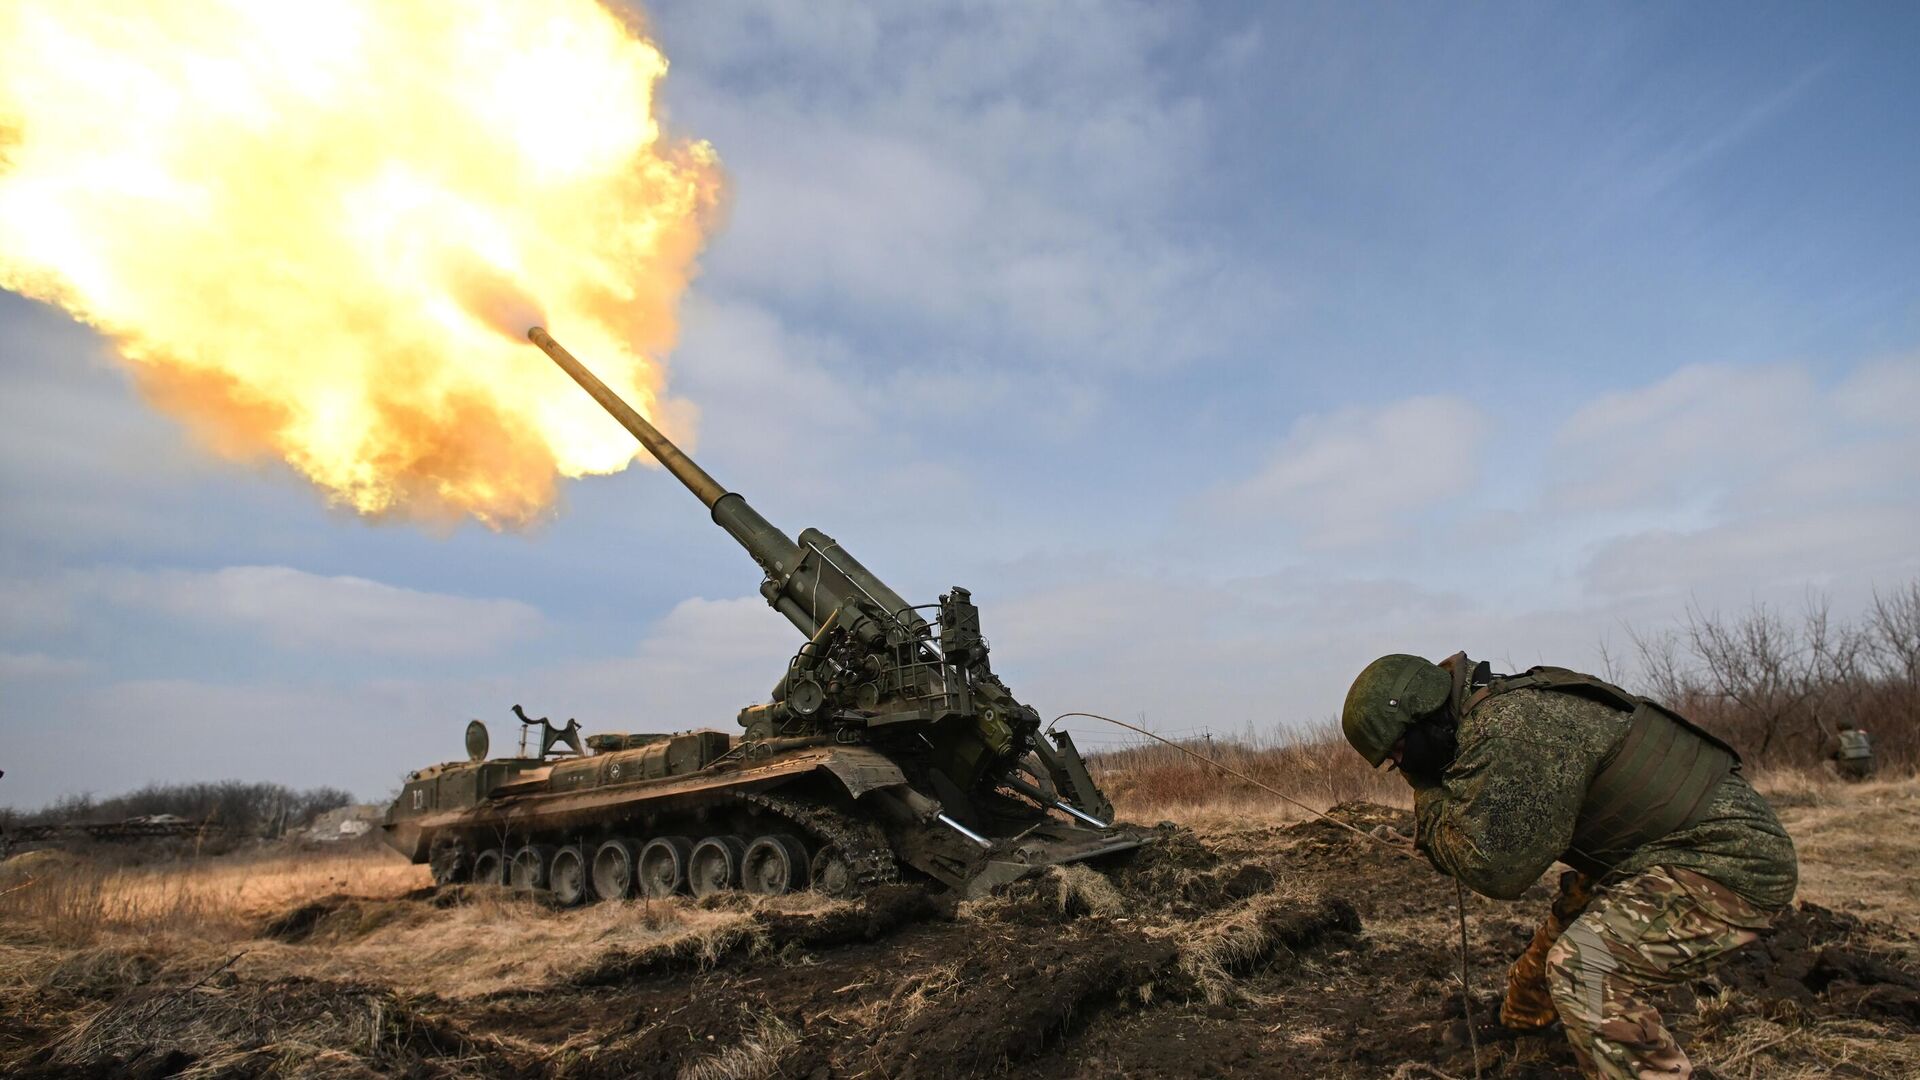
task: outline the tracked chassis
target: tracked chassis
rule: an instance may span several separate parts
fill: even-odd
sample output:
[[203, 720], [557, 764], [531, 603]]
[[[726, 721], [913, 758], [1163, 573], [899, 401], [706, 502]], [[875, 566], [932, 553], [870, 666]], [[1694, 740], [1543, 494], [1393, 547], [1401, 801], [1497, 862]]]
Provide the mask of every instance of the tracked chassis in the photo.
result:
[[[675, 735], [597, 735], [582, 744], [576, 722], [559, 729], [514, 707], [524, 725], [541, 730], [538, 753], [488, 760], [486, 730], [476, 721], [469, 728], [469, 760], [414, 773], [386, 818], [388, 841], [447, 882], [476, 878], [550, 889], [564, 900], [741, 887], [772, 893], [813, 886], [840, 893], [902, 875], [972, 896], [1044, 866], [1114, 855], [1140, 845], [1142, 832], [1114, 822], [1113, 811], [1066, 733], [1042, 734], [1039, 713], [1016, 698], [991, 667], [979, 609], [957, 585], [932, 604], [911, 605], [825, 532], [810, 528], [791, 538], [711, 477], [540, 327], [528, 336], [708, 508], [714, 523], [745, 549], [764, 573], [759, 593], [803, 638], [767, 699], [739, 711], [740, 737], [707, 730]], [[945, 515], [952, 528], [978, 528], [982, 518], [931, 493], [907, 512]]]
[[[688, 893], [699, 897], [732, 887], [772, 895], [809, 887], [840, 896], [904, 877], [972, 896], [1051, 864], [1103, 858], [1138, 847], [1142, 835], [1130, 826], [1092, 827], [1052, 818], [1009, 797], [981, 809], [980, 831], [915, 816], [905, 775], [887, 755], [869, 747], [799, 747], [754, 759], [739, 744], [682, 775], [620, 781], [636, 769], [634, 750], [563, 759], [557, 764], [527, 757], [441, 765], [412, 775], [383, 826], [388, 842], [416, 861], [428, 861], [437, 883], [478, 882], [549, 890], [562, 903]], [[490, 779], [499, 785], [469, 806], [461, 798]]]

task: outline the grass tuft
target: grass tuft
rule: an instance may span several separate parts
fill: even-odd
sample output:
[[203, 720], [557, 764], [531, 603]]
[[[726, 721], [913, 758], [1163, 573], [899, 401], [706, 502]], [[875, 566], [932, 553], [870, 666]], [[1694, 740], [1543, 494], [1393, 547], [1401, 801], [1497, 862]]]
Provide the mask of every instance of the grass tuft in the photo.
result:
[[748, 1017], [745, 1031], [720, 1052], [691, 1061], [677, 1072], [677, 1080], [763, 1080], [780, 1074], [782, 1059], [801, 1039], [793, 1028], [776, 1017], [761, 1014]]

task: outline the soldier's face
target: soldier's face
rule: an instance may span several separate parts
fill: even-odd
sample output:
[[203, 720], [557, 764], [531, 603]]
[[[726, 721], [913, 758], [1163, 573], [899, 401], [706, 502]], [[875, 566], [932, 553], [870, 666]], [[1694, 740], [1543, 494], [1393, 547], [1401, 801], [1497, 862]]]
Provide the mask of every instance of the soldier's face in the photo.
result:
[[1387, 758], [1397, 770], [1402, 764], [1405, 751], [1405, 740], [1404, 736], [1395, 742], [1388, 752]]

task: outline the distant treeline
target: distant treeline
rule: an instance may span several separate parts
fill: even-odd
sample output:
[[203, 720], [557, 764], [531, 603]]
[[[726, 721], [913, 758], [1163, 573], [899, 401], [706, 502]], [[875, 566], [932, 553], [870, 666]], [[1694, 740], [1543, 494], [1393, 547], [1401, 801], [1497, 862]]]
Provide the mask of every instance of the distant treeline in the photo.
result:
[[273, 836], [310, 825], [320, 814], [353, 803], [352, 794], [336, 788], [320, 787], [302, 791], [271, 783], [249, 783], [233, 780], [217, 782], [152, 784], [132, 792], [100, 800], [89, 794], [67, 796], [35, 812], [0, 811], [0, 819], [12, 825], [100, 824], [153, 815], [174, 815], [196, 823], [220, 826], [231, 834]]
[[[1658, 630], [1628, 629], [1633, 657], [1616, 656], [1603, 646], [1594, 673], [1673, 707], [1737, 747], [1750, 771], [1821, 769], [1836, 746], [1837, 727], [1845, 721], [1870, 733], [1880, 774], [1912, 774], [1920, 765], [1920, 580], [1889, 593], [1879, 593], [1851, 623], [1834, 619], [1825, 600], [1816, 596], [1791, 617], [1763, 604], [1731, 617], [1690, 608], [1676, 625]], [[1397, 778], [1368, 767], [1346, 742], [1335, 720], [1301, 728], [1200, 734], [1191, 729], [1169, 734], [1182, 744], [1303, 801], [1322, 806], [1356, 798], [1389, 801], [1406, 793]], [[1128, 813], [1150, 813], [1161, 806], [1196, 805], [1239, 797], [1260, 798], [1255, 786], [1229, 778], [1173, 748], [1142, 740], [1137, 744], [1101, 749], [1088, 756], [1098, 780]], [[1579, 668], [1581, 659], [1549, 657], [1549, 661]]]
[[1655, 632], [1630, 632], [1638, 671], [1629, 683], [1640, 692], [1667, 703], [1731, 742], [1753, 766], [1805, 768], [1820, 765], [1833, 750], [1838, 726], [1845, 721], [1870, 733], [1879, 768], [1909, 771], [1920, 765], [1920, 580], [1888, 594], [1878, 593], [1857, 620], [1848, 623], [1832, 618], [1824, 598], [1810, 598], [1803, 611], [1790, 618], [1763, 605], [1731, 618], [1690, 608], [1679, 626]]

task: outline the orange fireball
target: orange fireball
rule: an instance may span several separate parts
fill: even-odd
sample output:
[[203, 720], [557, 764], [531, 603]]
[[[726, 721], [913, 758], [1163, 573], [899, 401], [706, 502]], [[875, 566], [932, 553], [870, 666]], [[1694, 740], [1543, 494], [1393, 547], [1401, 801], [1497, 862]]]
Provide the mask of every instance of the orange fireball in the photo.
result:
[[552, 501], [557, 477], [617, 471], [635, 457], [633, 441], [522, 340], [527, 324], [545, 321], [595, 360], [609, 384], [682, 439], [692, 410], [664, 399], [663, 355], [676, 339], [675, 309], [719, 200], [720, 174], [711, 146], [662, 140], [652, 95], [668, 64], [655, 44], [592, 0], [442, 3], [435, 0], [152, 0], [9, 0], [0, 14], [0, 286], [58, 305], [112, 338], [149, 396], [226, 454], [278, 454], [340, 502], [368, 514], [469, 515], [495, 528], [527, 523]]

